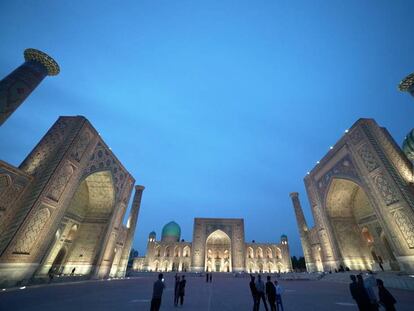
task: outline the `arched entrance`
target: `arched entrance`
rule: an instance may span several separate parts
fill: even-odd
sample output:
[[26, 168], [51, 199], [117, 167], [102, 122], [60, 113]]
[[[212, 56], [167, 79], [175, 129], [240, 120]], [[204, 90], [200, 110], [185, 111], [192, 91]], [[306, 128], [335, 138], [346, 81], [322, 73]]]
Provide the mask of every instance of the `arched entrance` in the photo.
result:
[[363, 188], [354, 182], [349, 180], [334, 178], [331, 183], [326, 199], [326, 209], [327, 217], [330, 223], [338, 251], [340, 255], [340, 264], [351, 269], [373, 269], [380, 253], [389, 262], [390, 256], [384, 252], [384, 246], [382, 241], [377, 233], [382, 231], [381, 226], [376, 216], [376, 214]]
[[226, 272], [231, 272], [232, 268], [231, 239], [226, 233], [221, 230], [216, 230], [208, 236], [206, 242], [206, 246], [205, 271]]
[[[62, 227], [65, 238], [57, 241], [52, 249], [51, 254], [58, 254], [53, 260], [53, 265], [62, 258], [59, 264], [62, 267], [60, 273], [68, 274], [75, 268], [77, 274], [87, 275], [93, 272], [93, 268], [97, 265], [98, 256], [102, 249], [107, 226], [111, 219], [115, 203], [115, 192], [112, 179], [112, 175], [110, 171], [100, 171], [92, 174], [86, 177], [79, 185], [63, 218]], [[61, 252], [63, 246], [67, 249], [67, 253], [62, 257]], [[57, 253], [57, 248], [61, 250]]]
[[66, 257], [67, 251], [66, 247], [62, 247], [59, 251], [51, 267], [50, 272], [52, 272], [55, 274], [60, 274], [64, 268], [63, 265], [65, 257]]

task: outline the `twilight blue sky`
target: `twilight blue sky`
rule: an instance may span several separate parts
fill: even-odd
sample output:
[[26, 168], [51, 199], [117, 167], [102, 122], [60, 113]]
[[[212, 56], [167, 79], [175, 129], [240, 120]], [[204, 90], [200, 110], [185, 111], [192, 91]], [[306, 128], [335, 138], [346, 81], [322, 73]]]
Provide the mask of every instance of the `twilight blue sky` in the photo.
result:
[[23, 62], [23, 49], [30, 47], [41, 49], [56, 59], [62, 68], [58, 77], [48, 77], [0, 129], [0, 159], [17, 166], [60, 115], [85, 115], [140, 184], [146, 185], [134, 245], [142, 254], [145, 250], [147, 234], [153, 229], [159, 234], [163, 225], [173, 219], [181, 225], [183, 239], [192, 240], [193, 217], [241, 217], [245, 219], [246, 241], [278, 241], [282, 233], [289, 235], [292, 254], [302, 254], [289, 192], [299, 191], [310, 223], [310, 214], [302, 178], [354, 122], [361, 117], [372, 117], [389, 130], [399, 144], [413, 125], [414, 100], [396, 90], [398, 82], [414, 69], [413, 0], [332, 1], [282, 0], [228, 1], [224, 0], [194, 1], [173, 0], [159, 1], [58, 1], [10, 0], [0, 2], [0, 76], [4, 77]]

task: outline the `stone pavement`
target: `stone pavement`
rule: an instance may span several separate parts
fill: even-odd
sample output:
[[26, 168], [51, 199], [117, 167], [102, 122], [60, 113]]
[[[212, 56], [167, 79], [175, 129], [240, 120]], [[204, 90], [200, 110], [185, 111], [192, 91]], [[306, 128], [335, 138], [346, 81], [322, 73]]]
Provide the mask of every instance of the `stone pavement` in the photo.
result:
[[[58, 310], [63, 311], [80, 311], [84, 310], [115, 311], [149, 310], [154, 274], [135, 278], [119, 280], [86, 281], [77, 283], [44, 285], [12, 290], [0, 291], [0, 311], [8, 310], [19, 311], [27, 310], [38, 311]], [[252, 302], [248, 284], [249, 280], [247, 277], [240, 278], [218, 275], [214, 275], [212, 284], [205, 283], [204, 277], [198, 277], [188, 274], [185, 302], [181, 309], [202, 311], [251, 310]], [[350, 297], [347, 284], [316, 281], [280, 281], [285, 289], [284, 300], [285, 310], [316, 310], [320, 311], [337, 310], [358, 310]], [[413, 292], [404, 290], [389, 289], [398, 301], [397, 310], [412, 310], [414, 299]], [[164, 294], [161, 310], [176, 310], [173, 305], [173, 274], [166, 274], [166, 280], [167, 288]]]
[[[414, 277], [405, 274], [401, 274], [396, 272], [375, 272], [374, 277], [378, 278], [383, 280], [387, 287], [393, 288], [400, 289], [414, 290]], [[345, 272], [328, 274], [324, 275], [321, 279], [323, 281], [349, 283], [351, 273], [356, 275], [360, 271], [348, 271], [350, 272]], [[362, 274], [366, 275], [365, 273]]]

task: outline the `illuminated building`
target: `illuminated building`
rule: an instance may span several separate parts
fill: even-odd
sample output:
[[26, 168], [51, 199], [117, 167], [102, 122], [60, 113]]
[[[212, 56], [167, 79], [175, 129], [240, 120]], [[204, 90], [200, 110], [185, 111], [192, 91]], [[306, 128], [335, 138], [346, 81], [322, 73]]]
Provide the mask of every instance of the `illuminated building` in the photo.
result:
[[135, 270], [150, 271], [187, 271], [200, 272], [204, 271], [211, 272], [287, 272], [292, 270], [287, 236], [282, 234], [280, 243], [246, 243], [244, 236], [244, 219], [210, 218], [195, 218], [192, 243], [181, 240], [181, 229], [177, 223], [171, 222], [165, 225], [162, 231], [161, 240], [157, 241], [155, 232], [151, 232], [148, 237], [147, 252], [145, 257], [135, 259], [133, 267]]

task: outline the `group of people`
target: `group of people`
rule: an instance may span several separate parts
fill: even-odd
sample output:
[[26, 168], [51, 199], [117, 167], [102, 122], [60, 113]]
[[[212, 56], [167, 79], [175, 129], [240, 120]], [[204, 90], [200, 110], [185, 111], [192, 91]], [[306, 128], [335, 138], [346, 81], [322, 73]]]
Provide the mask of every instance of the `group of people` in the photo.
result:
[[[380, 279], [375, 279], [372, 272], [370, 271], [366, 279], [364, 281], [362, 274], [354, 275], [350, 276], [352, 282], [351, 282], [349, 286], [352, 298], [355, 300], [358, 306], [359, 310], [364, 311], [374, 311], [379, 310], [380, 305], [386, 309], [384, 310], [392, 311], [396, 310], [394, 305], [396, 304], [396, 300], [388, 290], [384, 286], [384, 282]], [[374, 287], [378, 286], [378, 296], [375, 294]]]
[[250, 276], [251, 279], [249, 284], [253, 300], [253, 311], [258, 311], [262, 300], [266, 311], [268, 311], [268, 307], [266, 301], [266, 296], [270, 307], [270, 311], [284, 311], [283, 307], [282, 298], [283, 289], [276, 279], [273, 284], [270, 276], [267, 276], [267, 282], [265, 283], [262, 281], [260, 273], [257, 277], [257, 281], [255, 281], [255, 276], [251, 275]]
[[[151, 306], [150, 311], [156, 311], [160, 310], [162, 295], [164, 290], [166, 286], [165, 285], [164, 278], [162, 273], [159, 273], [157, 281], [154, 282], [153, 289], [153, 293], [151, 302]], [[174, 291], [174, 306], [177, 307], [179, 303], [182, 306], [184, 302], [185, 288], [186, 284], [186, 280], [184, 275], [180, 276], [176, 273], [175, 278]]]

